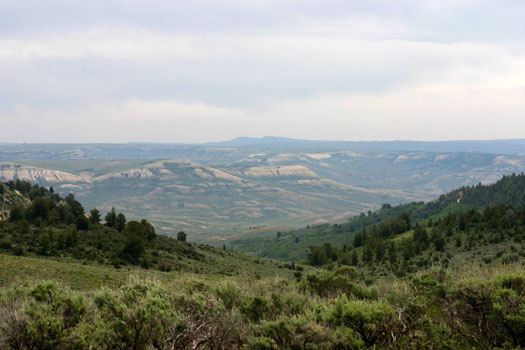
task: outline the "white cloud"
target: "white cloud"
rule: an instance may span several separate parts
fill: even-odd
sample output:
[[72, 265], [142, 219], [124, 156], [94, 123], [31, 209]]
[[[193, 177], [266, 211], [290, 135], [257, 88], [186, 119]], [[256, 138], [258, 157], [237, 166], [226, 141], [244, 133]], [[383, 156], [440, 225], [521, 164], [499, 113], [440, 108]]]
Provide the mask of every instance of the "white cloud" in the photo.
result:
[[[322, 139], [428, 139], [520, 137], [525, 85], [525, 47], [520, 28], [525, 5], [512, 0], [386, 1], [241, 1], [202, 1], [158, 2], [144, 6], [138, 1], [86, 2], [73, 7], [60, 0], [53, 0], [44, 6], [39, 2], [32, 2], [35, 11], [28, 13], [16, 2], [0, 4], [0, 30], [10, 24], [9, 30], [0, 31], [0, 119], [4, 127], [0, 132], [1, 141], [142, 141], [195, 141], [218, 140], [241, 135], [262, 136], [267, 134]], [[23, 13], [25, 25], [14, 20]]]

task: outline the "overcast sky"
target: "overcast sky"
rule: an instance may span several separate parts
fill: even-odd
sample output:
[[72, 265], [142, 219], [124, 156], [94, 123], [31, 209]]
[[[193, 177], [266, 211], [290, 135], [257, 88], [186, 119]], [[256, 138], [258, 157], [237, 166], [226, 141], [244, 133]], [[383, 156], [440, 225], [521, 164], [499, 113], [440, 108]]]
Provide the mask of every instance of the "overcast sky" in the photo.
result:
[[525, 138], [525, 0], [358, 0], [206, 0], [145, 1], [129, 0], [0, 0], [0, 142], [126, 142], [130, 141], [193, 142], [226, 140], [239, 136], [281, 136], [306, 139], [343, 140], [432, 140]]

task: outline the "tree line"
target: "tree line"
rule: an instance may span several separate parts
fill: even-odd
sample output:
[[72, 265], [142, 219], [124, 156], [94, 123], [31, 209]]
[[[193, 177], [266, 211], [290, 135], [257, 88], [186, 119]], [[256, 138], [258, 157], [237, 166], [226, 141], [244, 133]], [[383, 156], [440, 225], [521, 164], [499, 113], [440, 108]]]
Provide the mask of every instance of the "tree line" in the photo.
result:
[[160, 259], [159, 249], [184, 255], [193, 259], [202, 259], [203, 255], [199, 253], [189, 244], [183, 244], [186, 240], [186, 234], [182, 231], [177, 234], [178, 241], [164, 236], [158, 237], [153, 226], [145, 219], [138, 221], [128, 221], [123, 213], [119, 213], [113, 208], [106, 213], [102, 222], [102, 212], [94, 208], [87, 213], [80, 202], [76, 200], [73, 194], [69, 194], [63, 199], [52, 187], [48, 188], [20, 180], [0, 184], [2, 196], [9, 190], [18, 192], [21, 199], [11, 205], [7, 220], [0, 221], [0, 250], [10, 251], [17, 255], [33, 254], [51, 256], [68, 255], [75, 258], [93, 260], [119, 267], [123, 264], [141, 265], [147, 268], [154, 266], [164, 270], [170, 270], [173, 264], [168, 264], [169, 259]]

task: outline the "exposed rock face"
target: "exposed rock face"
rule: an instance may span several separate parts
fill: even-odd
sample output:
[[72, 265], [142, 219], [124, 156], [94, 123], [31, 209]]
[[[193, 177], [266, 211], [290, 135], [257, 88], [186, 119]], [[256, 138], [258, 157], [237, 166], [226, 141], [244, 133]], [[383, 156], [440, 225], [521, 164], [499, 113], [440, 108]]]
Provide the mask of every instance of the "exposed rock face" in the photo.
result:
[[496, 156], [493, 163], [495, 166], [504, 167], [510, 167], [514, 168], [517, 167], [521, 169], [525, 169], [525, 163], [522, 159], [517, 157], [503, 156]]
[[89, 182], [89, 179], [84, 177], [68, 173], [63, 171], [46, 169], [32, 166], [21, 165], [5, 163], [0, 163], [0, 181], [6, 181], [18, 179], [36, 183], [43, 182], [50, 183], [73, 182]]
[[93, 178], [93, 181], [103, 181], [111, 178], [132, 179], [142, 179], [155, 177], [156, 175], [147, 168], [138, 168], [136, 169], [131, 169], [126, 171], [118, 172], [113, 172], [100, 176]]
[[332, 154], [330, 153], [310, 153], [305, 155], [307, 156], [314, 159], [319, 160], [324, 159], [331, 158]]
[[298, 165], [291, 166], [284, 166], [278, 167], [274, 166], [270, 167], [252, 167], [244, 171], [245, 176], [258, 177], [286, 177], [290, 176], [311, 178], [315, 178], [319, 177], [316, 173], [304, 166]]

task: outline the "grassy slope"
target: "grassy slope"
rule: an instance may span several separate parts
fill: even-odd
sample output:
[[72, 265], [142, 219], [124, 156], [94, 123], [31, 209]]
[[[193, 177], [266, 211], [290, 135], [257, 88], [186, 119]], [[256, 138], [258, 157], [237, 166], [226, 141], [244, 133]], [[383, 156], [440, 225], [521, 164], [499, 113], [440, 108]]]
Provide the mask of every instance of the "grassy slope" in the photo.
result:
[[[124, 265], [121, 269], [117, 269], [107, 264], [101, 264], [92, 261], [78, 260], [70, 258], [32, 256], [19, 257], [8, 254], [0, 249], [0, 264], [1, 278], [4, 282], [18, 280], [18, 273], [29, 276], [33, 275], [38, 278], [70, 275], [73, 276], [77, 275], [96, 276], [96, 280], [102, 279], [100, 285], [106, 284], [105, 279], [109, 279], [108, 283], [112, 284], [116, 277], [132, 273], [143, 275], [164, 275], [165, 273], [153, 269], [145, 270], [132, 265]], [[254, 278], [273, 276], [281, 276], [287, 278], [293, 276], [293, 271], [274, 261], [249, 256], [234, 252], [217, 250], [206, 246], [192, 244], [199, 254], [203, 254], [204, 258], [196, 260], [175, 252], [171, 257], [177, 259], [177, 268], [171, 271], [175, 273], [189, 273], [228, 276], [240, 276]]]
[[[226, 279], [251, 280], [255, 281], [261, 278], [268, 278], [279, 277], [287, 279], [293, 278], [293, 271], [282, 266], [266, 260], [259, 260], [259, 264], [248, 258], [238, 256], [227, 259], [217, 265], [225, 264], [229, 266], [236, 272], [230, 276], [226, 276], [213, 271], [213, 265], [208, 271], [200, 270], [198, 274], [187, 271], [177, 272], [163, 272], [156, 270], [147, 270], [133, 266], [125, 266], [120, 269], [116, 269], [110, 266], [84, 263], [70, 259], [57, 259], [33, 257], [19, 257], [0, 253], [0, 287], [27, 282], [53, 279], [74, 289], [83, 290], [96, 289], [102, 287], [116, 287], [129, 280], [130, 276], [152, 279], [167, 283], [174, 280], [187, 276], [213, 281], [218, 281]], [[307, 271], [312, 270], [307, 267]]]
[[[274, 277], [256, 279], [248, 277], [149, 272], [142, 270], [111, 270], [105, 267], [87, 266], [71, 262], [0, 256], [0, 349], [17, 349], [21, 343], [33, 344], [34, 348], [67, 350], [73, 348], [153, 348], [153, 344], [165, 343], [160, 349], [207, 349], [211, 347], [194, 345], [205, 341], [225, 349], [256, 349], [305, 348], [398, 349], [517, 348], [523, 338], [522, 334], [525, 276], [522, 264], [498, 265], [488, 268], [466, 263], [457, 272], [434, 270], [399, 280], [380, 279], [365, 287], [361, 280], [352, 280], [343, 274], [321, 271], [297, 285], [293, 280]], [[188, 337], [187, 344], [170, 346], [169, 340]], [[42, 281], [50, 279], [58, 280], [58, 285]], [[325, 295], [324, 284], [332, 291]], [[171, 338], [174, 330], [178, 338]], [[322, 279], [318, 285], [315, 276]]]

